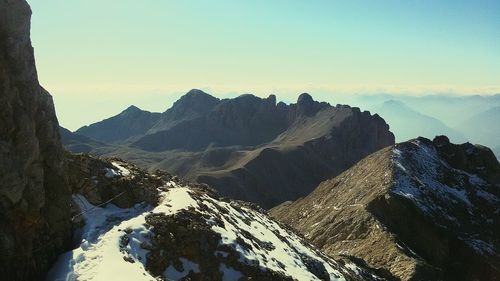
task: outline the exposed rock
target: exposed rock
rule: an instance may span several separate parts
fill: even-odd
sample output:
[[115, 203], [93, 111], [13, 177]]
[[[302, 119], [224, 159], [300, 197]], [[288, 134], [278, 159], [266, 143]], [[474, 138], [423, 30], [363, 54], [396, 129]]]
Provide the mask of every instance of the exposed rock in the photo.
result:
[[99, 205], [111, 202], [115, 205], [122, 208], [129, 208], [138, 203], [144, 203], [155, 205], [158, 200], [158, 189], [173, 178], [170, 174], [158, 170], [150, 174], [132, 164], [117, 158], [107, 159], [101, 159], [85, 154], [68, 154], [68, 177], [73, 193], [84, 195], [91, 204]]
[[60, 143], [58, 125], [51, 96], [39, 85], [30, 38], [30, 22], [31, 10], [24, 0], [0, 0], [0, 254], [0, 278], [7, 278], [11, 280], [40, 280], [59, 253], [68, 248], [71, 241], [70, 206], [71, 192], [64, 174], [63, 148]]
[[332, 256], [342, 255], [364, 262], [381, 276], [406, 280], [499, 280], [500, 276], [500, 187], [499, 182], [500, 166], [489, 149], [469, 144], [455, 145], [450, 143], [446, 137], [440, 136], [432, 141], [422, 138], [399, 144], [372, 154], [335, 178], [322, 183], [308, 196], [295, 202], [281, 205], [271, 210], [273, 216], [297, 229], [318, 247]]

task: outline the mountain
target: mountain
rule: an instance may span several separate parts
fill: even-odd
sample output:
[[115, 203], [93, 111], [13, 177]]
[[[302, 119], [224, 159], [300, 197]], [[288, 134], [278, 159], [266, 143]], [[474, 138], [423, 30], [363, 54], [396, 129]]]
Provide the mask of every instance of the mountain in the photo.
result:
[[[498, 129], [499, 125], [500, 117], [500, 106], [496, 106], [477, 114], [466, 120], [456, 128], [469, 135], [471, 140], [475, 142], [479, 142], [486, 145], [496, 147], [500, 147], [500, 130]], [[497, 156], [500, 156], [500, 154], [497, 153]]]
[[389, 100], [398, 100], [408, 105], [413, 109], [425, 115], [434, 117], [453, 128], [458, 128], [462, 122], [478, 114], [496, 106], [500, 106], [500, 94], [490, 95], [457, 95], [442, 93], [444, 94], [436, 94], [419, 96], [415, 96], [402, 94], [385, 94], [363, 95], [358, 95], [344, 101], [350, 104], [356, 104], [363, 108], [371, 108]]
[[208, 280], [378, 280], [374, 273], [346, 259], [336, 260], [327, 257], [293, 232], [270, 218], [257, 207], [251, 204], [220, 199], [209, 187], [183, 183], [167, 173], [158, 171], [151, 175], [131, 164], [118, 159], [103, 160], [83, 155], [72, 155], [69, 168], [74, 181], [84, 177], [94, 179], [74, 186], [74, 198], [73, 221], [77, 230], [76, 247], [71, 251], [61, 255], [48, 274], [47, 280]]
[[465, 136], [461, 133], [445, 125], [444, 123], [437, 119], [420, 113], [414, 110], [404, 103], [397, 100], [392, 99], [385, 101], [381, 104], [371, 107], [371, 111], [378, 113], [390, 126], [395, 135], [397, 141], [404, 141], [415, 138], [420, 135], [428, 138], [432, 138], [438, 135], [447, 135], [452, 141], [459, 142], [467, 141]]
[[85, 136], [77, 134], [72, 132], [67, 129], [60, 126], [59, 129], [59, 133], [61, 137], [61, 142], [64, 147], [68, 150], [75, 153], [88, 153], [95, 150], [105, 148], [111, 146], [105, 143], [100, 142]]
[[19, 0], [14, 1], [0, 0], [0, 220], [0, 280], [42, 280], [45, 273], [58, 254], [68, 249], [71, 243], [71, 229], [70, 206], [71, 194], [65, 173], [64, 151], [59, 139], [58, 122], [56, 117], [52, 98], [48, 92], [39, 85], [33, 51], [30, 40], [30, 23], [31, 11], [29, 6], [25, 1]]
[[110, 143], [117, 143], [125, 141], [130, 138], [143, 135], [145, 133], [157, 122], [161, 115], [160, 113], [153, 113], [142, 110], [134, 106], [130, 106], [119, 114], [110, 118], [101, 121], [78, 129], [75, 133], [84, 136], [103, 142]]
[[93, 150], [91, 153], [108, 157], [119, 156], [138, 164], [150, 170], [165, 169], [186, 179], [211, 185], [223, 195], [233, 198], [255, 202], [267, 208], [288, 200], [293, 200], [306, 195], [320, 182], [345, 170], [370, 153], [394, 143], [394, 137], [384, 120], [378, 116], [343, 105], [332, 106], [327, 103], [314, 101], [310, 94], [301, 94], [294, 104], [277, 103], [274, 95], [262, 98], [247, 94], [231, 99], [218, 100], [199, 90], [191, 90], [162, 115], [157, 123], [145, 134], [128, 143], [123, 143], [114, 149]]
[[323, 182], [309, 195], [304, 198], [278, 206], [270, 211], [272, 216], [290, 225], [300, 232], [315, 245], [333, 257], [341, 255], [364, 260], [367, 266], [386, 273], [384, 277], [405, 280], [500, 280], [500, 274], [500, 193], [500, 164], [488, 148], [471, 144], [453, 145], [446, 137], [440, 136], [431, 141], [424, 138], [419, 138], [389, 147], [372, 154], [335, 178]]
[[220, 101], [220, 100], [198, 89], [192, 89], [175, 102], [172, 107], [162, 114], [158, 121], [149, 129], [148, 133], [154, 133], [160, 131], [166, 130], [181, 122], [197, 118], [211, 111]]

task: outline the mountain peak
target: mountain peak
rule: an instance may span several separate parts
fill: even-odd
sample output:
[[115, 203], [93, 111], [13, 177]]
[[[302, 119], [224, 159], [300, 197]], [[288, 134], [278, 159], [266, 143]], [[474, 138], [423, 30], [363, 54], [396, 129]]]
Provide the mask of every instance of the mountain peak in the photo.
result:
[[128, 108], [123, 111], [124, 112], [133, 112], [142, 111], [141, 109], [134, 105], [130, 105]]
[[191, 95], [204, 94], [208, 95], [207, 93], [200, 89], [199, 89], [194, 88], [190, 90], [185, 94], [187, 95]]
[[297, 102], [299, 104], [309, 104], [314, 102], [312, 96], [307, 93], [301, 93], [303, 94], [299, 95]]
[[199, 89], [192, 89], [187, 92], [187, 93], [180, 97], [181, 98], [177, 101], [187, 101], [185, 100], [194, 101], [201, 101], [214, 100], [218, 100], [218, 99], [207, 93]]

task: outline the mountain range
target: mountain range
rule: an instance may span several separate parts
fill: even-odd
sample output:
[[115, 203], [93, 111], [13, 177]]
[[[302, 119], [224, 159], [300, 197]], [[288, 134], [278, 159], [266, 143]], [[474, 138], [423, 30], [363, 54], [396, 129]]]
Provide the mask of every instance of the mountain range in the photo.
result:
[[[232, 198], [256, 202], [267, 208], [288, 200], [293, 200], [306, 195], [320, 182], [343, 171], [370, 153], [394, 143], [394, 137], [385, 121], [378, 116], [344, 105], [333, 106], [315, 101], [307, 94], [301, 94], [295, 104], [277, 103], [274, 94], [264, 99], [251, 95], [244, 95], [231, 99], [220, 100], [200, 90], [193, 89], [183, 96], [169, 109], [161, 114], [155, 114], [132, 107], [113, 117], [77, 130], [74, 134], [95, 139], [94, 143], [66, 146], [71, 151], [80, 152], [74, 148], [94, 146], [89, 152], [100, 156], [119, 156], [151, 170], [164, 169], [192, 181], [208, 184], [218, 190], [221, 194]], [[135, 129], [120, 133], [116, 133], [129, 124]], [[96, 146], [96, 141], [110, 144], [106, 146]], [[66, 135], [62, 134], [63, 143], [67, 143]], [[268, 173], [273, 170], [280, 172]]]
[[387, 100], [381, 104], [370, 107], [370, 111], [378, 113], [390, 125], [393, 132], [397, 132], [395, 135], [398, 142], [404, 141], [415, 138], [419, 136], [430, 138], [440, 135], [445, 135], [455, 142], [465, 142], [467, 139], [464, 134], [447, 126], [441, 121], [433, 117], [421, 113], [413, 109], [406, 104], [398, 100]]

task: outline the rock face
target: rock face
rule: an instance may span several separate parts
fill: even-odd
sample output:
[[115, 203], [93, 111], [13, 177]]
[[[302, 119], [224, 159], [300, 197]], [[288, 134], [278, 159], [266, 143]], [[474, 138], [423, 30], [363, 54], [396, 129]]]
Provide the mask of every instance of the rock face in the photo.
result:
[[382, 276], [404, 280], [500, 280], [500, 274], [500, 172], [500, 165], [488, 148], [469, 144], [455, 145], [442, 135], [432, 141], [420, 138], [384, 149], [369, 156], [335, 178], [322, 183], [308, 196], [295, 202], [283, 204], [270, 211], [273, 216], [295, 228], [321, 249], [332, 256], [343, 255], [361, 259]]
[[51, 96], [39, 85], [30, 38], [30, 21], [31, 11], [27, 3], [21, 0], [0, 0], [0, 254], [0, 276], [7, 277], [11, 280], [40, 280], [57, 255], [69, 246], [71, 241], [70, 204], [71, 193], [64, 175], [63, 149], [59, 140], [58, 125]]
[[219, 100], [199, 90], [191, 90], [164, 113], [157, 123], [143, 136], [131, 141], [128, 146], [110, 147], [106, 149], [93, 149], [91, 153], [108, 156], [119, 156], [151, 169], [161, 168], [190, 180], [209, 184], [225, 196], [258, 203], [267, 208], [288, 200], [293, 200], [306, 195], [322, 181], [338, 174], [351, 166], [370, 153], [394, 143], [394, 137], [385, 121], [378, 116], [344, 105], [332, 106], [323, 102], [317, 102], [308, 94], [301, 94], [295, 104], [276, 103], [276, 98], [273, 94], [264, 99], [251, 95], [243, 95], [233, 99]]
[[292, 231], [273, 220], [252, 204], [224, 199], [215, 194], [213, 190], [203, 185], [183, 183], [168, 174], [159, 172], [149, 174], [133, 165], [117, 159], [103, 160], [85, 155], [72, 155], [70, 161], [70, 172], [79, 183], [74, 185], [74, 220], [77, 230], [76, 248], [60, 257], [47, 276], [47, 280], [205, 280], [379, 280], [374, 273], [347, 260], [334, 260], [321, 253]]

